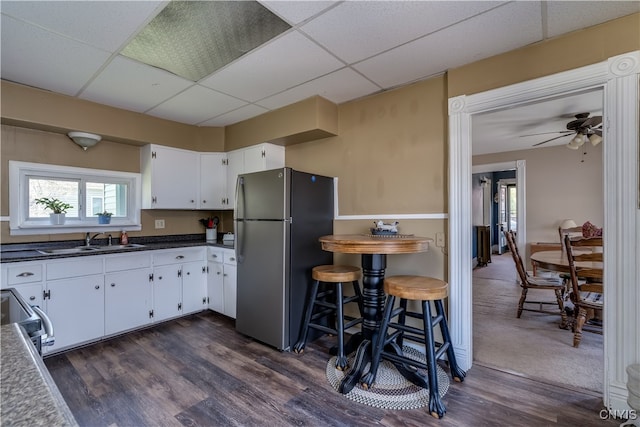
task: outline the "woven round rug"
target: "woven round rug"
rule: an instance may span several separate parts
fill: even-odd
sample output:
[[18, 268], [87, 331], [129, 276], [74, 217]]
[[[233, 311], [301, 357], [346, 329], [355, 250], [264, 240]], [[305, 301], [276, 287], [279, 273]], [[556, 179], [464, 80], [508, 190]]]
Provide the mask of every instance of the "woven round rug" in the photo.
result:
[[[350, 392], [344, 395], [348, 399], [367, 405], [379, 408], [397, 410], [415, 409], [428, 406], [429, 400], [429, 390], [415, 385], [403, 377], [390, 361], [382, 360], [379, 366], [375, 384], [368, 390], [363, 389], [359, 382]], [[335, 368], [335, 356], [328, 361], [326, 369], [326, 376], [331, 386], [337, 391], [346, 373]], [[449, 387], [449, 379], [446, 373], [441, 367], [437, 366], [438, 390], [441, 398], [445, 395]], [[425, 363], [425, 355], [412, 347], [404, 346], [403, 350], [406, 356]], [[353, 366], [355, 353], [348, 358], [349, 366]], [[363, 372], [368, 372], [370, 364], [367, 364]], [[426, 374], [426, 370], [418, 369], [419, 373]]]

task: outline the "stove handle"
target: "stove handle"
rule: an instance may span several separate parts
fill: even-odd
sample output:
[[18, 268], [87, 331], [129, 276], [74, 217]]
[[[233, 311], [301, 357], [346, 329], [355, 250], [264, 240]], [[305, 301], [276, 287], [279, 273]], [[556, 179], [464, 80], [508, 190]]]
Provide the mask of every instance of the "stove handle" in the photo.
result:
[[53, 326], [51, 321], [48, 317], [45, 312], [41, 310], [38, 306], [33, 306], [31, 307], [41, 319], [44, 325], [45, 333], [41, 337], [41, 346], [51, 346], [55, 344], [55, 339]]

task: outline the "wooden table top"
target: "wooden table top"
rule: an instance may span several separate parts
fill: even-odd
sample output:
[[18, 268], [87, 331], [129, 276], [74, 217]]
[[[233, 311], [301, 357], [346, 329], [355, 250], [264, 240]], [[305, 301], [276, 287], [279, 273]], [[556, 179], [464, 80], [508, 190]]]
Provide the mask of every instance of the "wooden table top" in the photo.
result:
[[348, 235], [330, 235], [319, 237], [323, 250], [331, 252], [361, 254], [396, 254], [426, 252], [433, 241], [431, 238], [415, 236], [375, 236], [364, 234], [352, 234]]
[[[569, 266], [566, 252], [562, 250], [555, 250], [551, 251], [541, 251], [533, 253], [530, 257], [532, 262], [536, 263], [539, 268], [562, 272], [569, 272]], [[603, 268], [603, 263], [599, 262], [578, 262], [575, 266], [586, 268]]]

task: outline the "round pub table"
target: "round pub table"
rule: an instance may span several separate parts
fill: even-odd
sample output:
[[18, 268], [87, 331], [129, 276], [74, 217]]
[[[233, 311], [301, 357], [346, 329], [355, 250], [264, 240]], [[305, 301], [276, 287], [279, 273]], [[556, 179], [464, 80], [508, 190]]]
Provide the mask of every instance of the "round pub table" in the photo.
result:
[[340, 384], [339, 391], [344, 394], [352, 390], [362, 376], [364, 367], [370, 362], [373, 348], [372, 343], [379, 331], [382, 317], [385, 298], [383, 283], [386, 266], [386, 254], [404, 254], [426, 252], [434, 239], [409, 235], [384, 235], [352, 234], [350, 235], [327, 235], [319, 238], [323, 250], [331, 252], [354, 254], [361, 254], [361, 264], [363, 272], [363, 320], [361, 332], [354, 335], [345, 348], [345, 353], [349, 354], [357, 348], [354, 365]]

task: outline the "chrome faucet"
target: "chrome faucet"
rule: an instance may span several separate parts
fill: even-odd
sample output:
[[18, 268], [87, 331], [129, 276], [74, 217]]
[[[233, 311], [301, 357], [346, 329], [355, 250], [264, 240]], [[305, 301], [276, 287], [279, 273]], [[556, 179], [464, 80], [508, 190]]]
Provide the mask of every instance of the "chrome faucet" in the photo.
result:
[[[90, 246], [91, 241], [97, 237], [99, 235], [105, 233], [97, 233], [91, 237], [89, 232], [87, 232], [85, 236], [85, 240], [86, 246]], [[112, 235], [110, 234], [107, 235], [108, 239], [108, 245], [111, 246], [112, 244]]]

